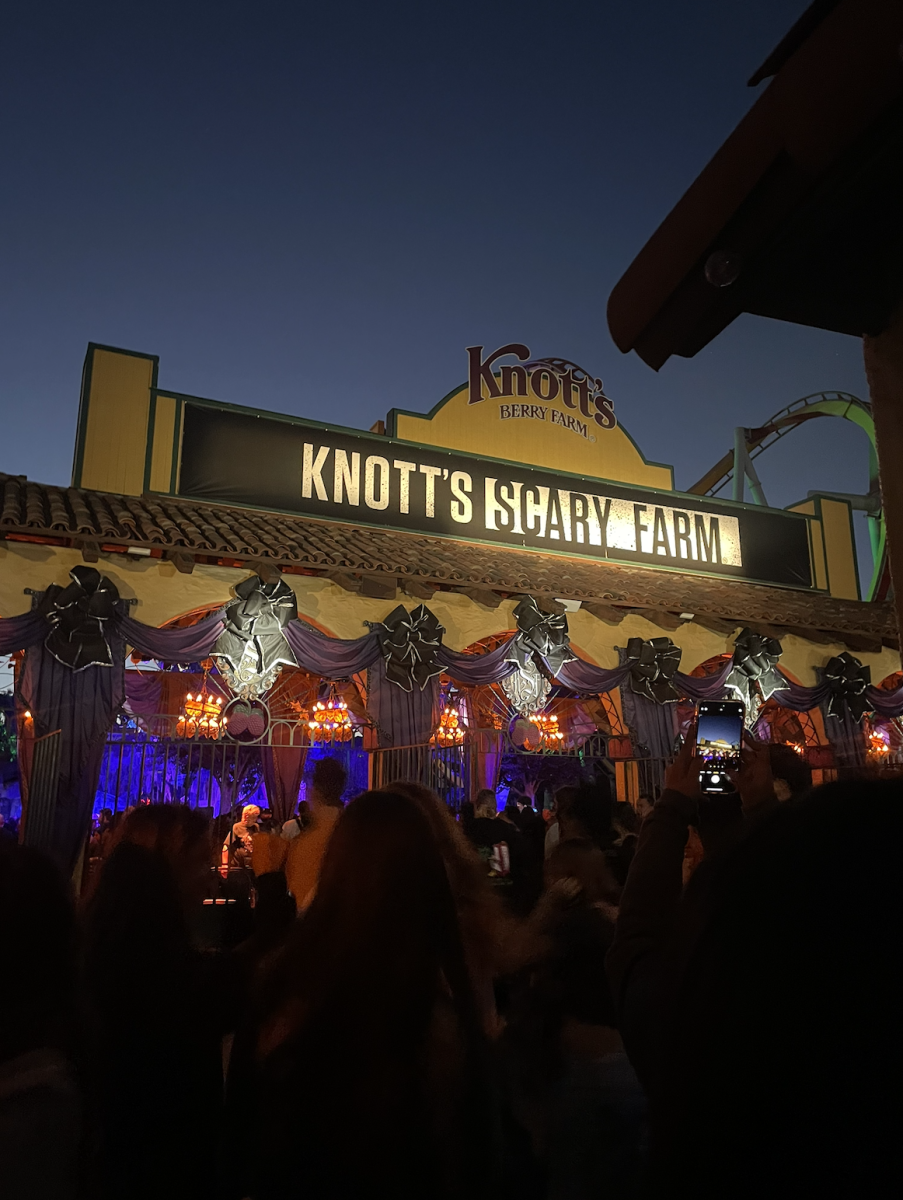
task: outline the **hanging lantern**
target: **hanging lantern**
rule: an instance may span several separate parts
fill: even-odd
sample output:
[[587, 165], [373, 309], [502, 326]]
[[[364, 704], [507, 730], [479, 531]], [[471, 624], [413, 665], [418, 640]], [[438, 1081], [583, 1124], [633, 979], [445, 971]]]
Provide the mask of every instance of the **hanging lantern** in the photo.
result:
[[211, 696], [205, 687], [197, 694], [187, 693], [181, 715], [177, 724], [177, 736], [187, 738], [202, 737], [214, 740], [220, 739], [222, 729], [222, 713], [223, 697]]
[[334, 685], [330, 685], [327, 700], [318, 700], [309, 711], [307, 721], [311, 742], [315, 744], [320, 743], [346, 742], [351, 740], [354, 730], [347, 703], [337, 695]]
[[461, 745], [464, 741], [465, 729], [461, 715], [457, 707], [451, 703], [447, 703], [442, 711], [437, 728], [432, 739], [433, 744], [441, 746], [454, 746]]

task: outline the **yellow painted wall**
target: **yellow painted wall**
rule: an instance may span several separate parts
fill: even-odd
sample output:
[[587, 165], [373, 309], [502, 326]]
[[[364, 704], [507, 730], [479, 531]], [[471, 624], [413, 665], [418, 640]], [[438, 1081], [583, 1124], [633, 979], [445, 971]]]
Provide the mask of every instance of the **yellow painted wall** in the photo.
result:
[[153, 429], [151, 435], [151, 462], [149, 480], [150, 491], [169, 492], [171, 487], [176, 427], [176, 421], [180, 414], [178, 403], [174, 398], [162, 395], [157, 395], [154, 407]]
[[[485, 399], [473, 405], [469, 403], [469, 387], [465, 385], [448, 397], [431, 418], [396, 411], [396, 436], [405, 440], [569, 472], [590, 478], [598, 478], [670, 490], [674, 487], [672, 467], [647, 462], [622, 427], [605, 430], [563, 406], [560, 397], [552, 401], [540, 401], [533, 397], [505, 397], [501, 399]], [[500, 419], [501, 406], [513, 403], [531, 404], [547, 409], [545, 420], [525, 418]], [[569, 429], [551, 422], [551, 409], [575, 416], [586, 424], [592, 441]]]
[[850, 503], [826, 497], [820, 497], [821, 521], [824, 539], [830, 594], [840, 598], [859, 599], [858, 579], [852, 530]]
[[[116, 583], [122, 597], [141, 599], [130, 614], [148, 625], [157, 625], [200, 607], [225, 603], [230, 597], [230, 588], [248, 575], [248, 570], [198, 564], [191, 575], [178, 573], [174, 565], [155, 559], [107, 553], [96, 566]], [[734, 634], [717, 635], [690, 621], [674, 632], [662, 630], [643, 617], [629, 614], [618, 626], [611, 626], [582, 610], [568, 615], [571, 639], [580, 650], [604, 668], [617, 665], [616, 646], [625, 646], [629, 636], [649, 638], [666, 634], [683, 650], [681, 670], [687, 672], [715, 655], [731, 652]], [[418, 601], [399, 595], [398, 600], [376, 600], [349, 593], [324, 578], [286, 575], [285, 579], [296, 593], [300, 615], [315, 621], [337, 637], [349, 639], [366, 633], [364, 622], [383, 620], [400, 601], [410, 610]], [[0, 616], [8, 617], [28, 610], [31, 599], [22, 592], [27, 586], [41, 591], [51, 583], [68, 584], [68, 571], [83, 561], [79, 552], [73, 549], [0, 541]], [[485, 637], [514, 628], [514, 600], [505, 601], [495, 610], [482, 607], [461, 594], [437, 592], [428, 605], [446, 629], [445, 643], [459, 651]], [[817, 683], [815, 669], [845, 648], [839, 643], [822, 646], [788, 634], [783, 640], [782, 668], [808, 687]], [[900, 653], [884, 647], [879, 653], [857, 653], [857, 657], [871, 668], [874, 683], [901, 669]]]
[[789, 511], [798, 512], [816, 518], [808, 523], [813, 573], [813, 581], [816, 588], [828, 591], [828, 579], [822, 526], [818, 516], [816, 502], [810, 499], [791, 507]]
[[150, 398], [156, 360], [149, 356], [122, 353], [90, 345], [86, 361], [85, 386], [80, 408], [78, 441], [73, 486], [138, 496], [143, 492], [147, 445]]

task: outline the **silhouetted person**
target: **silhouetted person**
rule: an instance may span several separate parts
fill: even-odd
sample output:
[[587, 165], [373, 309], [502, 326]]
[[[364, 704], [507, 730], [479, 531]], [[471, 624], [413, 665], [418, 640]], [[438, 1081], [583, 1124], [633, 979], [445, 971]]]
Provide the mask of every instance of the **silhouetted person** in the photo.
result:
[[310, 822], [297, 838], [290, 841], [286, 857], [285, 872], [289, 890], [294, 896], [300, 911], [310, 903], [316, 888], [321, 864], [334, 828], [342, 809], [342, 797], [347, 781], [347, 772], [337, 759], [327, 756], [316, 763], [311, 779]]
[[288, 840], [292, 840], [298, 836], [311, 824], [311, 813], [309, 801], [301, 800], [297, 806], [296, 814], [282, 825], [282, 837]]
[[516, 797], [516, 814], [513, 818], [521, 834], [524, 866], [524, 889], [527, 909], [532, 908], [542, 892], [543, 880], [544, 848], [546, 829], [541, 815], [533, 807], [529, 797], [523, 794]]
[[502, 972], [505, 948], [514, 926], [514, 920], [487, 877], [485, 863], [453, 818], [446, 804], [433, 792], [419, 784], [407, 782], [394, 782], [387, 789], [412, 799], [427, 819], [445, 864], [459, 920], [468, 966], [481, 1012], [486, 1033], [494, 1036], [497, 1030], [494, 984]]
[[350, 803], [336, 825], [323, 862], [316, 895], [265, 982], [256, 1045], [255, 1093], [241, 1109], [267, 1115], [267, 1144], [248, 1151], [254, 1200], [280, 1200], [361, 1197], [480, 1197], [492, 1191], [492, 1114], [487, 1091], [484, 1037], [446, 868], [427, 819], [411, 799], [391, 793], [369, 792]]
[[84, 1103], [76, 1069], [75, 937], [74, 914], [68, 885], [52, 862], [32, 849], [4, 843], [0, 847], [0, 917], [3, 982], [0, 988], [0, 1194], [6, 1200], [74, 1200], [79, 1193], [81, 1152], [84, 1135]]
[[526, 913], [530, 906], [530, 898], [527, 890], [529, 879], [522, 838], [519, 829], [510, 815], [498, 812], [496, 794], [490, 789], [481, 789], [475, 800], [475, 818], [468, 836], [485, 863], [485, 870], [493, 886], [515, 912]]
[[180, 806], [163, 805], [138, 808], [125, 820], [118, 844], [104, 864], [84, 919], [85, 973], [90, 1017], [100, 1139], [97, 1179], [99, 1195], [112, 1199], [169, 1196], [196, 1200], [215, 1195], [218, 1133], [222, 1101], [222, 1037], [235, 1026], [241, 1003], [239, 959], [235, 956], [205, 957], [193, 949], [191, 918], [208, 890], [211, 852], [209, 824], [201, 814]]
[[588, 840], [569, 839], [560, 843], [546, 862], [546, 888], [519, 940], [520, 973], [513, 984], [502, 1049], [515, 1113], [529, 1131], [536, 1162], [547, 1172], [545, 1196], [575, 1200], [638, 1197], [645, 1178], [647, 1139], [646, 1101], [618, 1034], [616, 1013], [603, 963], [612, 939], [618, 889], [601, 849]]
[[[684, 895], [680, 879], [683, 850], [698, 804], [698, 766], [687, 748], [667, 772], [666, 790], [645, 822], [621, 904], [616, 938], [608, 960], [627, 1045], [652, 1097], [656, 1195], [701, 1197], [884, 1196], [899, 1191], [897, 1071], [901, 1042], [895, 969], [903, 927], [898, 878], [899, 847], [903, 833], [903, 783], [832, 784], [788, 805], [778, 805], [771, 783], [768, 749], [746, 750], [739, 783], [747, 828], [741, 839], [700, 864]], [[868, 832], [850, 835], [855, 813], [868, 812]]]

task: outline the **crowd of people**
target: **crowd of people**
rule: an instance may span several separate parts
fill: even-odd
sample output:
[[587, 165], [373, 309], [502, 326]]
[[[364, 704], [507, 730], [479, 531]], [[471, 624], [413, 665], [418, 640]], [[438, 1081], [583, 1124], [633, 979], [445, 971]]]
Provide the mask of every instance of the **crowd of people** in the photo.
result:
[[369, 1195], [446, 1200], [619, 1200], [637, 1197], [885, 1196], [899, 1191], [896, 1126], [898, 1020], [891, 972], [902, 928], [895, 859], [903, 826], [903, 783], [857, 780], [811, 789], [800, 768], [772, 747], [747, 746], [734, 797], [704, 798], [690, 738], [668, 770], [662, 795], [619, 804], [604, 777], [565, 788], [539, 813], [516, 783], [500, 811], [494, 791], [481, 791], [457, 815], [421, 784], [402, 781], [342, 804], [345, 772], [333, 758], [317, 762], [309, 797], [284, 824], [248, 805], [221, 840], [202, 814], [178, 805], [143, 804], [96, 832], [98, 865], [79, 900], [48, 859], [9, 840], [0, 842], [0, 908], [5, 976], [0, 993], [0, 1194], [12, 1200], [180, 1200], [322, 1200]]

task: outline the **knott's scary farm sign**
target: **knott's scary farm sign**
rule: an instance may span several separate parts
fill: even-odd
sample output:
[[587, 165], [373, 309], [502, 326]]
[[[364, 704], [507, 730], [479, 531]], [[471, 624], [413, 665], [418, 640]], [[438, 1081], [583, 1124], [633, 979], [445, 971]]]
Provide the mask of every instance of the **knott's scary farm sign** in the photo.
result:
[[[595, 441], [597, 432], [614, 428], [617, 424], [613, 401], [604, 395], [602, 381], [567, 360], [551, 358], [531, 360], [527, 345], [511, 342], [483, 359], [481, 347], [467, 347], [469, 366], [469, 404], [512, 398], [512, 402], [498, 404], [500, 420], [523, 419], [538, 420], [570, 430], [590, 441]], [[498, 360], [507, 356], [514, 356], [523, 361], [493, 369]], [[529, 398], [529, 402], [519, 403], [519, 397]]]
[[[797, 515], [564, 475], [373, 435], [185, 399], [178, 493], [198, 499], [455, 538], [523, 547], [811, 588], [807, 519]], [[604, 419], [608, 419], [593, 392], [573, 385], [574, 391]]]

